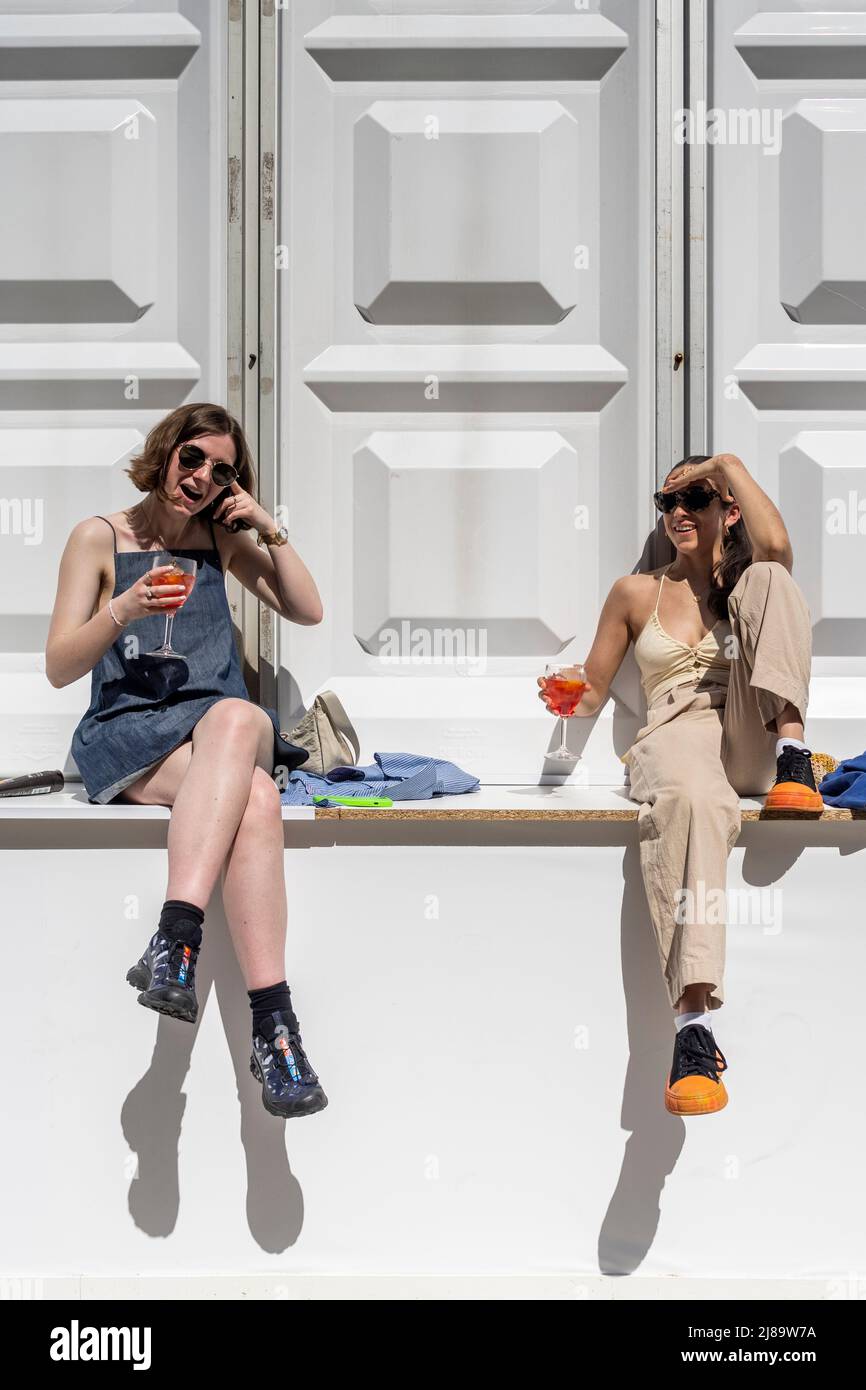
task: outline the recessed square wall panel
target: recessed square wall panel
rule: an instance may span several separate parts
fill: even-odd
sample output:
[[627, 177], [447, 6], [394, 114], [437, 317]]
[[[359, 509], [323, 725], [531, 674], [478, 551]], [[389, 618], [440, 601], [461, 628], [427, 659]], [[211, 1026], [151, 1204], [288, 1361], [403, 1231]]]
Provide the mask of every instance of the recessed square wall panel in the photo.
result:
[[6, 191], [0, 207], [0, 309], [4, 322], [24, 324], [131, 323], [142, 317], [156, 297], [159, 238], [158, 130], [154, 114], [136, 100], [0, 100], [0, 159]]
[[803, 431], [782, 454], [781, 491], [786, 515], [791, 515], [790, 530], [797, 554], [802, 558], [802, 571], [797, 578], [806, 596], [814, 623], [813, 639], [817, 653], [832, 656], [835, 651], [855, 657], [866, 653], [866, 608], [863, 596], [863, 566], [866, 553], [866, 465], [862, 431]]
[[[297, 0], [282, 15], [280, 221], [285, 270], [280, 278], [281, 490], [291, 535], [323, 592], [324, 622], [311, 630], [280, 624], [281, 719], [288, 721], [324, 687], [336, 689], [362, 736], [362, 755], [400, 747], [460, 762], [488, 782], [537, 781], [552, 774], [545, 756], [557, 729], [536, 695], [545, 662], [585, 659], [610, 585], [639, 564], [654, 518], [654, 101], [655, 36], [653, 6], [626, 0], [577, 12], [572, 0], [548, 3], [374, 4]], [[636, 669], [629, 655], [602, 719], [576, 722], [571, 734], [585, 755], [570, 772], [576, 780], [623, 783], [622, 753], [644, 718]]]
[[573, 310], [579, 290], [597, 294], [597, 281], [574, 267], [574, 248], [582, 242], [579, 209], [579, 141], [575, 118], [558, 102], [412, 102], [376, 102], [357, 124], [355, 140], [355, 303], [369, 323], [556, 323]]
[[[785, 121], [782, 153], [780, 202], [783, 233], [781, 241], [781, 289], [783, 306], [795, 323], [866, 324], [866, 100], [837, 99], [800, 102]], [[863, 70], [866, 75], [866, 49]]]
[[712, 427], [707, 451], [736, 453], [781, 509], [794, 549], [794, 576], [806, 596], [813, 622], [813, 673], [806, 735], [811, 747], [842, 757], [860, 753], [866, 742], [866, 713], [858, 694], [866, 669], [866, 591], [860, 579], [866, 536], [859, 528], [866, 501], [862, 461], [866, 456], [866, 99], [866, 11], [817, 0], [795, 14], [790, 4], [729, 0], [713, 7], [711, 92], [717, 132], [709, 157], [712, 186]]
[[[184, 400], [225, 400], [226, 6], [206, 0], [40, 0], [39, 4], [0, 2], [0, 657], [0, 773], [7, 775], [57, 768], [78, 779], [70, 753], [71, 735], [90, 699], [90, 673], [62, 689], [52, 689], [45, 674], [44, 650], [56, 597], [60, 559], [73, 526], [86, 518], [118, 511], [142, 499], [124, 472], [152, 425]], [[88, 577], [96, 596], [99, 575]]]
[[43, 652], [48, 619], [54, 602], [57, 578], [56, 566], [46, 558], [61, 555], [73, 519], [112, 511], [127, 504], [129, 484], [122, 471], [144, 439], [137, 429], [90, 427], [0, 428], [0, 651]]
[[[564, 649], [577, 633], [581, 580], [592, 576], [591, 557], [574, 546], [574, 516], [581, 494], [578, 453], [555, 431], [490, 432], [376, 432], [356, 451], [354, 465], [355, 530], [354, 551], [355, 637], [367, 653], [386, 656], [395, 640], [403, 639], [412, 660], [412, 627], [429, 629], [441, 660], [460, 660], [462, 653], [496, 656], [539, 656]], [[387, 543], [376, 553], [366, 542], [378, 527]], [[458, 633], [472, 634], [461, 648]]]

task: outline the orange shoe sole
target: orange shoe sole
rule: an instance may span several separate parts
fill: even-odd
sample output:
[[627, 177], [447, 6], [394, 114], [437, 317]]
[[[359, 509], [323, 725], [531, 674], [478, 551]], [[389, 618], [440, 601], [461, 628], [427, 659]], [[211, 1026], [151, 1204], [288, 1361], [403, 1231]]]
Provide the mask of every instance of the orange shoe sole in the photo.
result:
[[670, 1113], [678, 1115], [697, 1115], [715, 1113], [724, 1108], [728, 1102], [728, 1095], [721, 1081], [716, 1092], [704, 1098], [686, 1097], [680, 1095], [666, 1087], [665, 1094], [665, 1107]]
[[788, 782], [775, 785], [766, 796], [764, 810], [783, 810], [799, 812], [823, 812], [824, 806], [820, 793], [795, 782]]

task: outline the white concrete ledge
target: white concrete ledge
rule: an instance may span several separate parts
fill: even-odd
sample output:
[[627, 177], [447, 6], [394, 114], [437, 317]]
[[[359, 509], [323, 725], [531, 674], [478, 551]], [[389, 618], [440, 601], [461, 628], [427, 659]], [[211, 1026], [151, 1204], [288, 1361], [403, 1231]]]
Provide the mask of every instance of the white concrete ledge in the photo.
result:
[[[111, 805], [94, 805], [88, 802], [83, 785], [69, 784], [60, 791], [19, 797], [0, 798], [0, 821], [46, 820], [97, 821], [107, 821], [127, 823], [134, 821], [169, 821], [170, 809], [164, 806], [144, 806], [127, 803]], [[314, 819], [315, 807], [283, 807], [283, 819]]]
[[[396, 801], [391, 808], [346, 807], [321, 808], [283, 806], [283, 820], [331, 820], [375, 822], [468, 821], [491, 822], [636, 822], [639, 804], [629, 798], [626, 786], [527, 786], [487, 785], [472, 793], [415, 801]], [[0, 823], [36, 820], [55, 821], [130, 823], [134, 821], [169, 821], [169, 807], [122, 804], [102, 806], [89, 804], [83, 787], [71, 785], [60, 791], [38, 795], [0, 799]], [[793, 813], [764, 813], [763, 798], [740, 798], [743, 822], [769, 820], [841, 822], [866, 819], [866, 812], [827, 807], [820, 816], [804, 816]]]

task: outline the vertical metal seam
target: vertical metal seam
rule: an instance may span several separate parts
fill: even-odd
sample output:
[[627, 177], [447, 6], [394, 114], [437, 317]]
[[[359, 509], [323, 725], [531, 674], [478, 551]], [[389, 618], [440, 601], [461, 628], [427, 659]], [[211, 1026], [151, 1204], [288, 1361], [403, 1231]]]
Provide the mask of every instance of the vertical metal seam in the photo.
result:
[[228, 10], [227, 58], [228, 66], [227, 155], [228, 162], [227, 177], [227, 408], [240, 419], [242, 413], [243, 279], [243, 39], [243, 0], [232, 0]]
[[[245, 208], [244, 203], [245, 171], [245, 0], [229, 0], [227, 16], [228, 98], [227, 107], [227, 281], [226, 285], [227, 385], [227, 408], [239, 421], [244, 422], [245, 331], [244, 316]], [[234, 626], [239, 636], [239, 653], [246, 663], [246, 618], [243, 586], [229, 574], [226, 578], [226, 592]]]
[[[261, 0], [260, 31], [259, 100], [260, 199], [258, 228], [259, 236], [259, 497], [265, 508], [274, 515], [277, 504], [275, 390], [276, 265], [275, 260], [276, 236], [276, 111], [277, 9], [273, 0]], [[260, 650], [260, 699], [271, 706], [275, 703], [276, 675], [276, 616], [266, 604], [261, 604], [259, 611]]]
[[683, 14], [684, 0], [656, 0], [656, 334], [657, 482], [661, 481], [683, 452], [685, 443], [685, 369], [674, 370], [677, 353], [685, 355], [685, 255], [684, 162], [674, 138], [675, 113], [684, 107]]
[[[686, 236], [687, 333], [686, 432], [688, 453], [709, 452], [707, 409], [707, 144], [701, 137], [685, 146], [688, 190]], [[707, 9], [706, 0], [690, 0], [687, 10], [686, 57], [688, 77], [687, 104], [694, 117], [694, 131], [698, 135], [697, 114], [707, 109], [707, 46], [706, 39]]]
[[[259, 148], [259, 0], [244, 0], [244, 185], [243, 208], [244, 230], [243, 285], [243, 315], [244, 331], [242, 373], [243, 391], [243, 426], [259, 473], [259, 235], [258, 230], [260, 195]], [[252, 699], [259, 700], [259, 602], [255, 596], [244, 588], [242, 593], [245, 676]]]
[[[276, 507], [275, 333], [276, 329], [276, 83], [278, 10], [274, 0], [229, 0], [228, 221], [227, 354], [228, 358], [227, 407], [241, 422], [256, 464], [258, 499], [272, 513]], [[233, 618], [241, 636], [245, 678], [253, 698], [272, 705], [276, 686], [275, 625], [271, 610], [229, 575], [227, 591]]]
[[670, 14], [672, 0], [656, 0], [656, 265], [656, 454], [657, 484], [664, 478], [670, 456], [671, 406], [669, 376], [669, 365], [671, 357], [670, 328], [671, 231], [671, 173], [672, 153], [670, 140], [666, 139], [665, 118], [669, 103], [669, 75], [671, 55]]

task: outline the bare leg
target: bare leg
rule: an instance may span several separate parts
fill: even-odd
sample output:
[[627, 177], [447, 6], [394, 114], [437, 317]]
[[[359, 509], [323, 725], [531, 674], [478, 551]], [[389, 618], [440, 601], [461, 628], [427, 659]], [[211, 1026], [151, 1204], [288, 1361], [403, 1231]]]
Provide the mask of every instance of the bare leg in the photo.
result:
[[270, 774], [273, 764], [273, 726], [267, 714], [258, 706], [242, 699], [226, 698], [211, 706], [193, 729], [190, 765], [175, 796], [168, 836], [169, 876], [166, 896], [190, 902], [205, 909], [248, 802], [254, 770], [258, 765]]
[[777, 717], [775, 722], [778, 736], [792, 738], [802, 741], [803, 737], [804, 726], [800, 718], [800, 712], [794, 704], [788, 703]]
[[702, 1012], [706, 1010], [709, 985], [702, 983], [695, 983], [686, 986], [676, 1007], [676, 1013], [680, 1014], [688, 1012]]
[[248, 990], [263, 988], [285, 979], [287, 908], [284, 871], [284, 844], [280, 794], [271, 776], [260, 768], [255, 768], [247, 804], [223, 868], [223, 902], [237, 958]]
[[[222, 860], [223, 901], [236, 955], [248, 989], [262, 988], [284, 978], [287, 913], [283, 859], [283, 826], [279, 793], [272, 777], [273, 730], [269, 718], [253, 705], [229, 698], [212, 706], [187, 740], [117, 798], [121, 801], [174, 807], [168, 840], [169, 876], [166, 897], [192, 902], [204, 910], [211, 894], [207, 866], [217, 858], [220, 837], [213, 836], [214, 807], [224, 831], [242, 800], [239, 823]], [[242, 736], [244, 709], [252, 711], [246, 736]], [[186, 794], [195, 770], [197, 789], [191, 797]], [[263, 735], [256, 749], [256, 726]], [[209, 854], [203, 868], [203, 853], [206, 846]]]
[[163, 805], [171, 807], [190, 764], [192, 753], [192, 737], [190, 733], [180, 745], [169, 753], [153, 768], [119, 794], [116, 798], [118, 802], [148, 805]]

